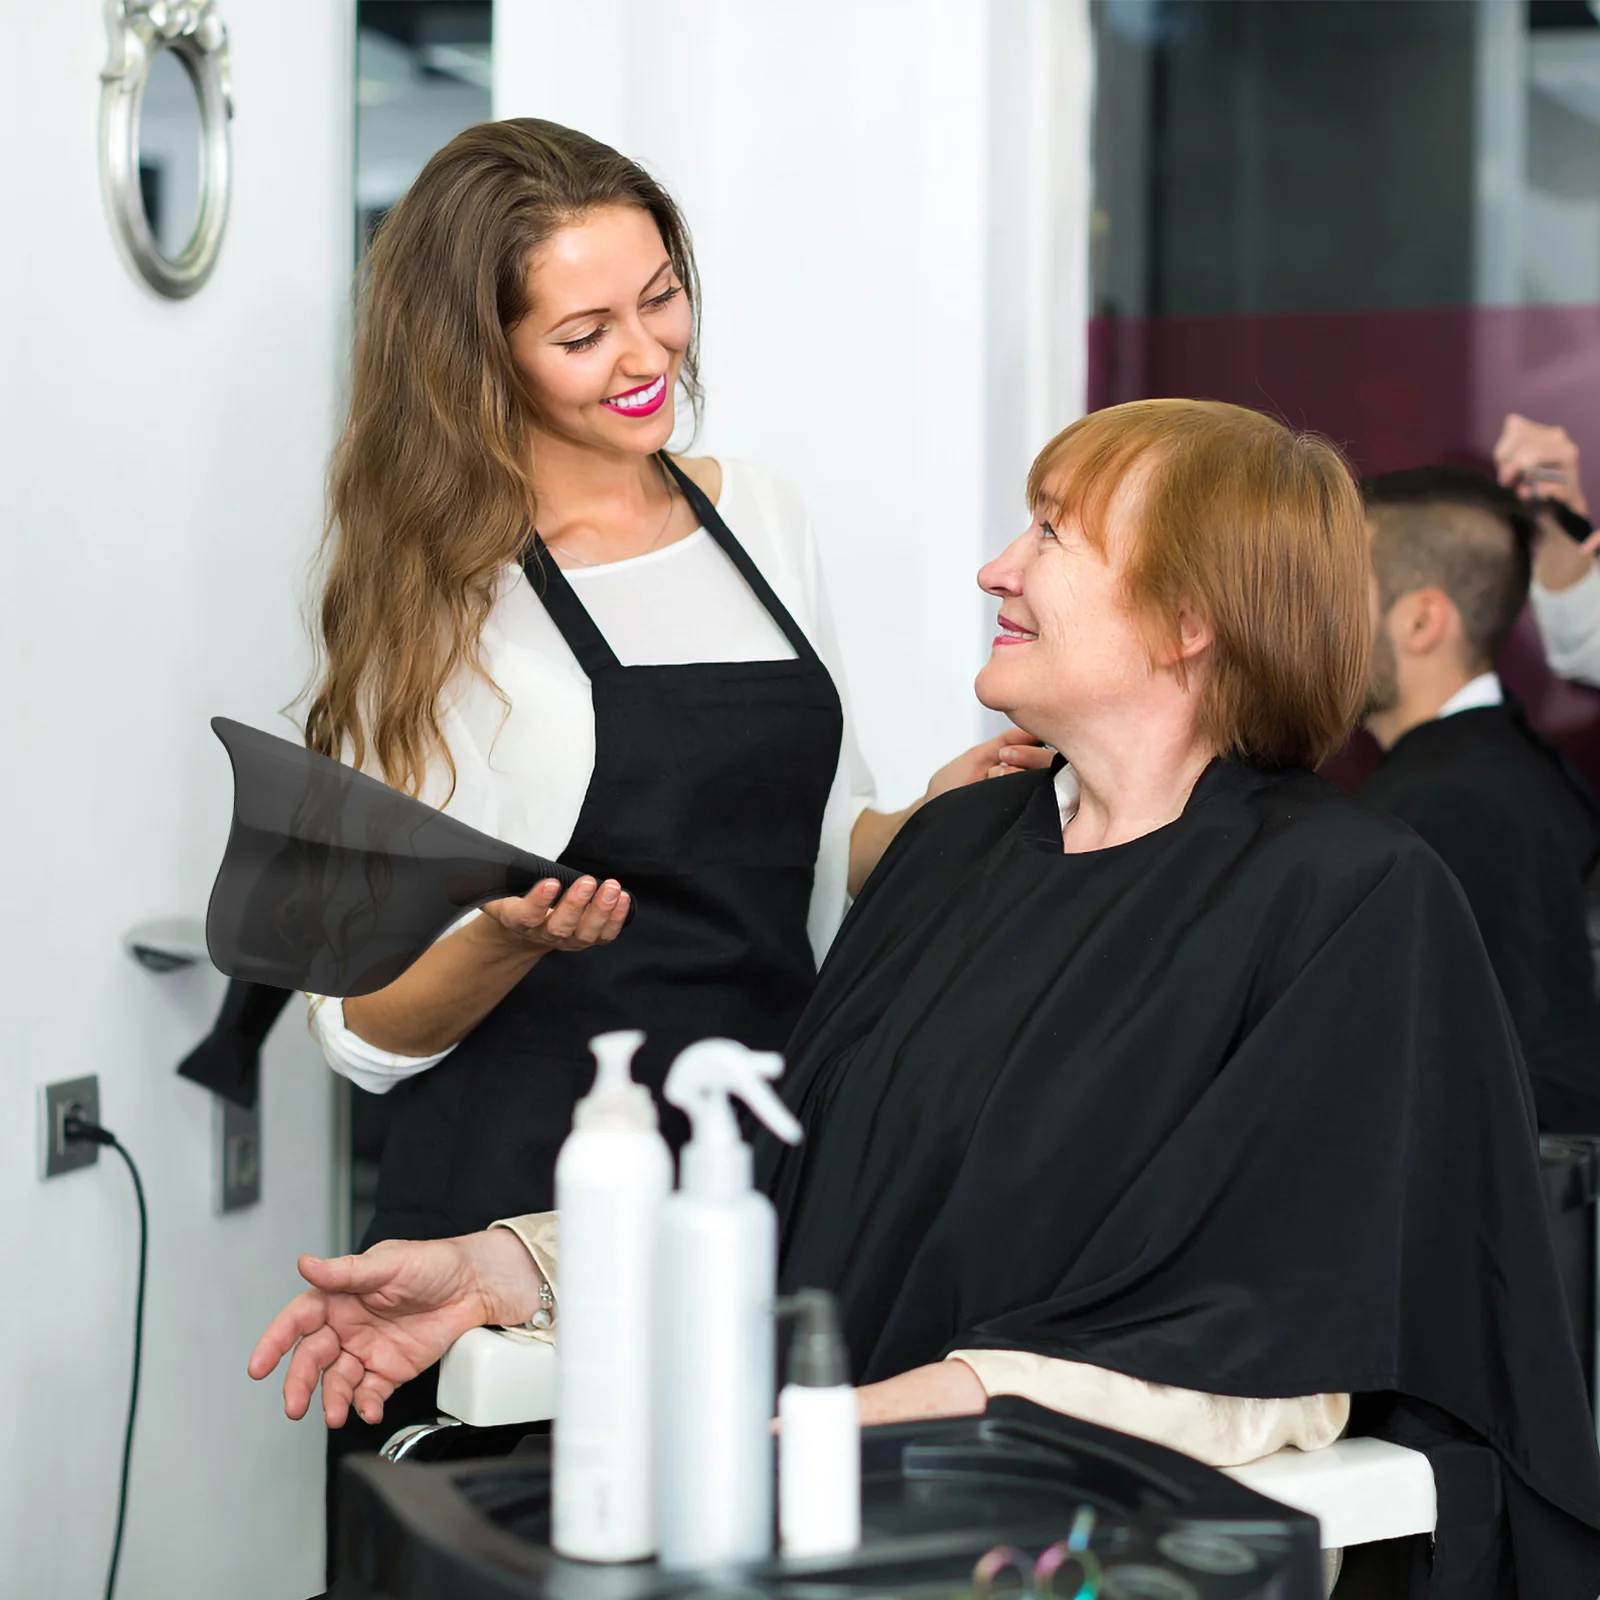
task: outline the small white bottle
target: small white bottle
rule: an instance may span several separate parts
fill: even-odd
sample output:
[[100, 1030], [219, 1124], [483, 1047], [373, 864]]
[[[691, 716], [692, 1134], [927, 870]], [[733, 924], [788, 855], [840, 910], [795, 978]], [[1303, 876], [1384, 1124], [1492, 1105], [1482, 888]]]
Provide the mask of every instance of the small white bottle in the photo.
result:
[[798, 1320], [790, 1351], [788, 1380], [779, 1395], [779, 1529], [782, 1554], [792, 1557], [838, 1556], [856, 1550], [861, 1538], [860, 1419], [858, 1396], [848, 1376], [848, 1357], [832, 1296], [825, 1291], [806, 1288], [783, 1303], [781, 1309]]
[[752, 1151], [742, 1140], [729, 1096], [739, 1097], [774, 1134], [792, 1144], [800, 1141], [801, 1127], [768, 1084], [782, 1072], [782, 1057], [725, 1040], [705, 1040], [684, 1050], [668, 1073], [663, 1096], [687, 1112], [694, 1133], [681, 1152], [680, 1187], [662, 1206], [658, 1260], [658, 1397], [657, 1469], [660, 1565], [669, 1570], [763, 1559], [773, 1552], [774, 1305], [777, 1245], [776, 1214], [770, 1202], [753, 1188]]
[[631, 1031], [601, 1035], [590, 1042], [598, 1066], [594, 1089], [576, 1106], [574, 1130], [561, 1147], [554, 1174], [561, 1231], [561, 1263], [556, 1418], [553, 1441], [553, 1545], [560, 1555], [598, 1563], [646, 1559], [656, 1548], [652, 1463], [654, 1262], [660, 1208], [671, 1187], [671, 1158], [649, 1089], [631, 1078], [631, 1063], [645, 1035]]

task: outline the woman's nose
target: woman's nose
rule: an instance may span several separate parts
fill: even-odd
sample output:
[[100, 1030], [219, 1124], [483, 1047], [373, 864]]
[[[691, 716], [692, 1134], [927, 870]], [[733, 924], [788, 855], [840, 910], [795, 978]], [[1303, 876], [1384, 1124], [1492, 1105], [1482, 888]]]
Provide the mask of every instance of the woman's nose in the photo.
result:
[[1020, 594], [1022, 584], [1024, 535], [1014, 542], [996, 558], [983, 566], [978, 573], [978, 584], [984, 592], [996, 597]]
[[632, 376], [652, 377], [666, 370], [671, 358], [671, 353], [636, 317], [626, 326], [618, 363], [620, 370]]

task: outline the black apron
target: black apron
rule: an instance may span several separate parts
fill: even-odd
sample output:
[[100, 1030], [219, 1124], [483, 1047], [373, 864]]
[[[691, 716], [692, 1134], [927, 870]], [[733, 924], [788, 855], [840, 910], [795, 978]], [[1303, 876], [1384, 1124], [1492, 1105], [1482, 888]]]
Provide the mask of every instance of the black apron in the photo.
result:
[[[373, 1223], [365, 1239], [444, 1237], [480, 1229], [496, 1219], [553, 1208], [554, 1157], [594, 1076], [587, 1041], [606, 1030], [637, 1027], [648, 1034], [634, 1073], [658, 1092], [675, 1053], [695, 1039], [722, 1035], [765, 1050], [784, 1046], [817, 977], [807, 926], [822, 820], [842, 746], [842, 712], [837, 690], [811, 644], [699, 488], [668, 461], [689, 505], [795, 648], [795, 660], [623, 667], [537, 536], [524, 572], [592, 685], [596, 738], [594, 772], [563, 862], [623, 885], [638, 901], [634, 921], [608, 947], [546, 955], [444, 1061], [391, 1091], [399, 1104], [384, 1147]], [[663, 1129], [676, 1147], [686, 1132], [680, 1112], [663, 1107]]]

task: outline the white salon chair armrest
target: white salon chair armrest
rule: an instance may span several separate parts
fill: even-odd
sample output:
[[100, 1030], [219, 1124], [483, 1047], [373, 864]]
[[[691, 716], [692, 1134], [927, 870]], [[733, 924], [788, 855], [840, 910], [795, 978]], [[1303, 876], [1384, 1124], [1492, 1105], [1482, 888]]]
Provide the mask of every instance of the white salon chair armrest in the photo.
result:
[[1430, 1463], [1422, 1453], [1375, 1438], [1346, 1438], [1313, 1452], [1287, 1448], [1253, 1462], [1222, 1470], [1247, 1487], [1319, 1518], [1323, 1549], [1334, 1549], [1434, 1531], [1437, 1517], [1436, 1491]]
[[493, 1328], [479, 1327], [464, 1334], [446, 1352], [440, 1363], [437, 1397], [439, 1411], [475, 1428], [549, 1420], [556, 1416], [556, 1350], [550, 1343], [518, 1337]]

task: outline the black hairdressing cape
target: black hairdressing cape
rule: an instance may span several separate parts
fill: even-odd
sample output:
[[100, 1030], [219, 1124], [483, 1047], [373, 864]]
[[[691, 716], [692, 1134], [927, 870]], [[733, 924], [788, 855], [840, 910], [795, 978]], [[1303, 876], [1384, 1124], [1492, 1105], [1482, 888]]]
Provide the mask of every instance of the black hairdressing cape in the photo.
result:
[[1600, 1590], [1600, 1463], [1547, 1233], [1528, 1084], [1480, 938], [1454, 878], [1411, 832], [1305, 772], [1272, 777], [1214, 761], [1177, 822], [1122, 847], [1064, 855], [1055, 793], [1046, 773], [1021, 774], [972, 786], [927, 806], [907, 825], [853, 909], [791, 1045], [784, 1093], [808, 1129], [794, 1152], [763, 1145], [764, 1178], [781, 1211], [783, 1285], [834, 1288], [859, 1379], [879, 1380], [964, 1347], [1030, 1350], [1210, 1393], [1271, 1397], [1350, 1391], [1371, 1428], [1430, 1450], [1442, 1499], [1436, 1557], [1418, 1540], [1419, 1581], [1432, 1600], [1592, 1600]]
[[1600, 808], [1580, 774], [1529, 726], [1519, 707], [1511, 703], [1472, 709], [1424, 723], [1400, 737], [1361, 791], [1362, 798], [1402, 818], [1440, 855], [1459, 880], [1474, 914], [1510, 1011], [1529, 1072], [1541, 1128], [1554, 1132], [1600, 1134], [1600, 1016], [1587, 928], [1588, 883], [1600, 851]]

